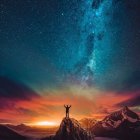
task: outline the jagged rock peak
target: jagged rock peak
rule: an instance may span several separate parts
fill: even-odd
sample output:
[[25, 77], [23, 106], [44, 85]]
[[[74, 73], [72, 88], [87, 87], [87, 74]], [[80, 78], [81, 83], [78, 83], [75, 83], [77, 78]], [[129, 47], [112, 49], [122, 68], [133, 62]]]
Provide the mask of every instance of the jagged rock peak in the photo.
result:
[[112, 113], [104, 118], [102, 122], [103, 127], [108, 128], [116, 128], [120, 126], [126, 119], [128, 122], [135, 123], [139, 121], [139, 117], [136, 113], [131, 110], [126, 106], [121, 109]]
[[123, 114], [124, 119], [130, 119], [130, 117], [133, 119], [137, 120], [135, 121], [139, 120], [139, 116], [134, 112], [131, 110], [126, 106], [124, 106], [121, 111], [122, 111], [122, 116]]
[[55, 136], [54, 139], [57, 140], [93, 140], [93, 136], [81, 127], [80, 123], [76, 120], [73, 118], [64, 118], [61, 123], [60, 126], [59, 130], [57, 131]]

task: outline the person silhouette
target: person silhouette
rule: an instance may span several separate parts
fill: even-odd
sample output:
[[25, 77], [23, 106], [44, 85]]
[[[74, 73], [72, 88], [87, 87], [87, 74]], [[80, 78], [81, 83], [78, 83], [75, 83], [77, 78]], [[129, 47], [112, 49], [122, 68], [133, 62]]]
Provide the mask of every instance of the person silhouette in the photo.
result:
[[69, 110], [71, 107], [71, 105], [64, 105], [64, 106], [66, 110], [66, 118], [69, 118]]

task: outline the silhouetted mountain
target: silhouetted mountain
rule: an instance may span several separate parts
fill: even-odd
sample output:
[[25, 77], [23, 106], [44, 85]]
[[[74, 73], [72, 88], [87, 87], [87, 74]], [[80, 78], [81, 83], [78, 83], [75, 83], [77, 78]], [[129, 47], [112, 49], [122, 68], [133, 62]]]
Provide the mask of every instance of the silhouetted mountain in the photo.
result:
[[0, 140], [27, 140], [27, 138], [21, 135], [6, 127], [7, 126], [0, 125]]
[[83, 129], [78, 121], [72, 118], [64, 118], [61, 123], [59, 128], [54, 137], [42, 139], [45, 140], [93, 140], [93, 136], [89, 133], [87, 133], [87, 131]]
[[131, 111], [128, 107], [125, 107], [120, 110], [112, 113], [106, 117], [101, 121], [96, 123], [92, 128], [91, 131], [97, 136], [113, 137], [120, 138], [123, 140], [139, 140], [140, 138], [140, 131], [138, 129], [140, 126], [140, 121], [139, 117], [135, 112]]
[[31, 126], [29, 126], [25, 124], [15, 125], [7, 124], [6, 126], [16, 132], [24, 136], [29, 138], [29, 139], [33, 137], [34, 138], [42, 138], [46, 136], [50, 136], [55, 134], [58, 129], [57, 125], [56, 127], [47, 128], [43, 127]]
[[32, 129], [31, 127], [24, 124], [16, 125], [14, 125], [8, 124], [7, 127], [17, 131], [26, 131]]

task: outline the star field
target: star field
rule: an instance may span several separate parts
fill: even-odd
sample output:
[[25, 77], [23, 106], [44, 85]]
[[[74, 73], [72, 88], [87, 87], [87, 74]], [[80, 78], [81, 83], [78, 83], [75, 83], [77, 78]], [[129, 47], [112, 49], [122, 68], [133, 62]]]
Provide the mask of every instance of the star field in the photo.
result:
[[[28, 121], [27, 116], [32, 120], [33, 114], [37, 114], [39, 116], [48, 115], [48, 119], [57, 114], [62, 105], [66, 101], [78, 106], [74, 111], [78, 117], [82, 114], [91, 116], [96, 114], [95, 110], [102, 108], [105, 110], [110, 106], [110, 111], [113, 107], [117, 108], [126, 104], [139, 111], [139, 102], [138, 104], [140, 87], [140, 47], [140, 18], [139, 14], [140, 10], [140, 4], [139, 0], [126, 0], [128, 1], [116, 0], [40, 0], [1, 0], [0, 3], [0, 100], [2, 105], [1, 110], [6, 107], [8, 111], [12, 110], [14, 114], [25, 115], [24, 119]], [[76, 113], [79, 110], [80, 102], [86, 102], [87, 106], [82, 110]], [[50, 112], [56, 114], [54, 115], [42, 114], [47, 107], [49, 113]], [[108, 103], [108, 97], [112, 98], [112, 102]], [[30, 108], [24, 108], [24, 104], [28, 104]], [[101, 100], [103, 96], [106, 96], [105, 101]], [[9, 117], [7, 113], [2, 115]], [[29, 100], [33, 100], [30, 105]], [[37, 110], [33, 110], [35, 105]], [[104, 111], [99, 113], [99, 117]], [[39, 103], [37, 106], [35, 102]], [[10, 107], [12, 103], [13, 108]], [[11, 94], [13, 97], [11, 100]], [[94, 108], [88, 107], [88, 105]], [[15, 110], [20, 110], [19, 112]]]

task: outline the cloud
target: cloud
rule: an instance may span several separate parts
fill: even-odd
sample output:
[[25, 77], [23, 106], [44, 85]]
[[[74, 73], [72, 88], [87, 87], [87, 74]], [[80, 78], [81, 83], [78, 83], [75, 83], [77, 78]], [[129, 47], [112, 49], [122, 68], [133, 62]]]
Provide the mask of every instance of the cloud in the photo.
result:
[[0, 119], [0, 123], [12, 123], [12, 121], [8, 119]]
[[134, 71], [130, 74], [132, 75], [129, 75], [127, 79], [124, 81], [123, 90], [134, 90], [139, 89], [140, 85], [140, 71]]
[[5, 77], [0, 77], [0, 99], [3, 98], [12, 100], [16, 99], [23, 100], [29, 100], [33, 97], [39, 97], [39, 95], [34, 91], [27, 86], [22, 83], [16, 82], [12, 80]]
[[94, 112], [101, 114], [109, 114], [108, 108], [107, 108], [103, 106], [99, 106], [99, 108]]
[[115, 105], [121, 107], [126, 106], [133, 107], [140, 106], [140, 95], [138, 95], [136, 96], [131, 98], [127, 100], [125, 100]]
[[2, 98], [0, 96], [0, 110], [2, 110], [11, 109], [15, 107], [15, 103], [18, 103], [14, 100], [13, 100]]
[[36, 114], [34, 113], [30, 110], [22, 108], [17, 108], [17, 105], [22, 101], [26, 101], [31, 102], [31, 100], [36, 98], [40, 98], [40, 96], [34, 91], [27, 86], [21, 83], [19, 83], [5, 77], [0, 77], [0, 111], [2, 112], [11, 111], [24, 114], [24, 113], [27, 114]]
[[36, 116], [37, 118], [38, 114], [38, 113], [32, 109], [22, 108], [24, 107], [20, 107], [16, 109], [17, 112], [23, 115]]

